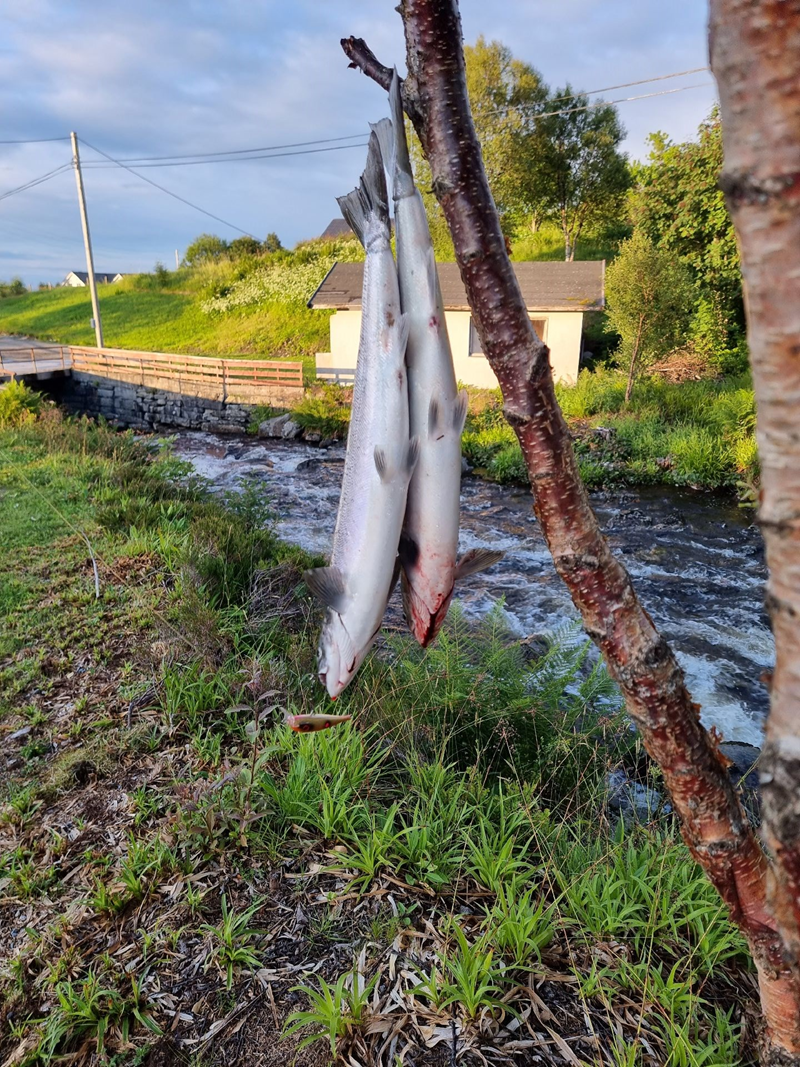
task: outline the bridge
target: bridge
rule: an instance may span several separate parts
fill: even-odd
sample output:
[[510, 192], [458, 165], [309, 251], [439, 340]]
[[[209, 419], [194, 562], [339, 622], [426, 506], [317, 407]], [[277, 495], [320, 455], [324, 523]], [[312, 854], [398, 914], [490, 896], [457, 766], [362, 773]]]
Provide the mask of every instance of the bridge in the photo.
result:
[[256, 404], [270, 400], [285, 392], [289, 395], [303, 391], [302, 363], [292, 361], [233, 359], [52, 344], [37, 341], [23, 342], [17, 338], [0, 338], [0, 379], [23, 378], [46, 379], [58, 375], [85, 375], [94, 378], [125, 382], [152, 389], [228, 402]]

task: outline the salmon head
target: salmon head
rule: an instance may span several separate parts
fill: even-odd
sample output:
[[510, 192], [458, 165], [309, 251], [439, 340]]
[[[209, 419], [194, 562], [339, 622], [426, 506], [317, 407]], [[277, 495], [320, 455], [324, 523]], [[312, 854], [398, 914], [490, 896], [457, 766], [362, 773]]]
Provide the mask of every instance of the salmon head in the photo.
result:
[[338, 612], [328, 611], [319, 640], [317, 668], [320, 681], [326, 689], [330, 697], [334, 699], [346, 688], [354, 676], [359, 666], [359, 659], [349, 634]]

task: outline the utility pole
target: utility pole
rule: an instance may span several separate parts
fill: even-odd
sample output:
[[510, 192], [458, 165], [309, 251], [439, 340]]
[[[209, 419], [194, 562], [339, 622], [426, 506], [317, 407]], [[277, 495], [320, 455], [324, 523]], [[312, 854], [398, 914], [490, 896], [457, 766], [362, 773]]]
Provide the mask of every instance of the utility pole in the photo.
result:
[[179, 270], [180, 268], [179, 254], [177, 248], [175, 251], [175, 258], [176, 270]]
[[92, 250], [79, 153], [77, 134], [72, 130], [71, 137], [73, 156], [73, 164], [75, 171], [84, 241], [89, 285], [92, 305], [97, 347], [102, 349], [103, 345], [102, 326], [97, 292]]

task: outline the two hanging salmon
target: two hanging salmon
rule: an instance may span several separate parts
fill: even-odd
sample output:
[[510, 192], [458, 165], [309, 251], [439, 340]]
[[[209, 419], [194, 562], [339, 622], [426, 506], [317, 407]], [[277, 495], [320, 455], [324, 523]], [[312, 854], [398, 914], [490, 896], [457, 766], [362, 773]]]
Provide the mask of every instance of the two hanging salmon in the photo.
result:
[[397, 553], [410, 478], [418, 458], [419, 442], [409, 434], [408, 392], [405, 359], [408, 321], [401, 311], [397, 271], [391, 247], [387, 192], [379, 141], [374, 131], [369, 140], [367, 163], [358, 188], [338, 201], [344, 216], [365, 248], [361, 329], [344, 472], [330, 565], [306, 572], [307, 587], [327, 608], [318, 649], [318, 676], [332, 698], [339, 696], [353, 678], [379, 631], [392, 588], [397, 577]]
[[390, 92], [392, 119], [384, 119], [373, 128], [380, 138], [382, 154], [391, 174], [401, 306], [408, 328], [406, 359], [408, 373], [410, 433], [419, 439], [419, 459], [410, 482], [399, 551], [402, 568], [402, 590], [406, 619], [417, 640], [424, 648], [435, 639], [449, 608], [456, 580], [492, 565], [503, 553], [480, 548], [469, 552], [457, 563], [460, 508], [461, 438], [469, 402], [466, 390], [458, 391], [428, 221], [422, 198], [414, 182], [406, 139], [399, 78], [395, 70]]

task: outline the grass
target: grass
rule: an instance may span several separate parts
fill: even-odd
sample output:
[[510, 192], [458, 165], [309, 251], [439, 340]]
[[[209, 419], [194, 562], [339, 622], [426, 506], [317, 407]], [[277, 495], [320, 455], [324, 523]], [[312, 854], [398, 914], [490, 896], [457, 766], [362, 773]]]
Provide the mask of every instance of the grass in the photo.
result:
[[[542, 260], [551, 261], [563, 261], [565, 248], [563, 236], [559, 227], [554, 222], [544, 222], [535, 233], [518, 233], [512, 241], [512, 261]], [[627, 235], [623, 232], [618, 235], [614, 233], [605, 234], [586, 234], [578, 238], [575, 253], [575, 260], [612, 260], [616, 254], [620, 241]]]
[[[244, 1039], [252, 1062], [323, 1063], [337, 1054], [372, 1063], [390, 1033], [404, 1062], [419, 1057], [435, 1034], [458, 1037], [460, 1059], [469, 1064], [483, 1048], [509, 1054], [520, 1037], [517, 1020], [535, 1016], [544, 1057], [555, 1034], [584, 1062], [703, 1066], [750, 1062], [742, 1014], [752, 1010], [750, 963], [741, 938], [669, 821], [626, 828], [611, 821], [604, 801], [606, 772], [620, 764], [649, 781], [646, 760], [621, 716], [616, 692], [575, 631], [563, 631], [535, 656], [507, 633], [497, 611], [475, 630], [454, 614], [435, 647], [425, 655], [405, 636], [382, 640], [340, 702], [354, 720], [337, 730], [299, 736], [283, 727], [283, 712], [314, 711], [326, 705], [313, 674], [318, 616], [300, 576], [312, 559], [278, 541], [256, 491], [226, 500], [209, 496], [169, 454], [85, 421], [66, 421], [48, 409], [36, 421], [0, 431], [0, 588], [7, 590], [0, 648], [0, 733], [30, 728], [23, 740], [3, 746], [8, 767], [0, 794], [0, 926], [11, 932], [0, 947], [0, 1058], [24, 1065], [70, 1062], [172, 1062], [188, 1047], [200, 1062], [235, 1062]], [[101, 596], [97, 599], [83, 533], [100, 566]], [[267, 572], [272, 601], [252, 593]]]
[[[109, 347], [234, 357], [301, 360], [308, 381], [315, 377], [314, 354], [329, 347], [328, 310], [308, 310], [305, 302], [314, 289], [314, 259], [322, 259], [317, 275], [337, 249], [324, 242], [319, 249], [312, 246], [294, 253], [279, 253], [281, 270], [290, 277], [295, 260], [304, 284], [281, 295], [273, 294], [247, 306], [235, 307], [220, 315], [205, 308], [218, 294], [229, 292], [248, 278], [266, 269], [263, 261], [218, 262], [167, 273], [162, 279], [152, 275], [136, 275], [98, 289], [105, 342]], [[64, 344], [95, 345], [89, 291], [82, 288], [56, 288], [4, 299], [0, 304], [0, 332], [25, 335]], [[349, 249], [339, 249], [338, 254], [350, 255]]]
[[[575, 387], [557, 386], [557, 397], [574, 437], [582, 478], [591, 488], [616, 484], [667, 484], [712, 489], [735, 489], [745, 496], [758, 481], [758, 461], [755, 437], [755, 401], [749, 378], [670, 384], [655, 378], [639, 381], [629, 404], [624, 403], [625, 379], [622, 373], [600, 369], [594, 373], [583, 371]], [[499, 392], [473, 396], [462, 447], [470, 463], [495, 481], [527, 483], [527, 474], [515, 435], [503, 418]]]

